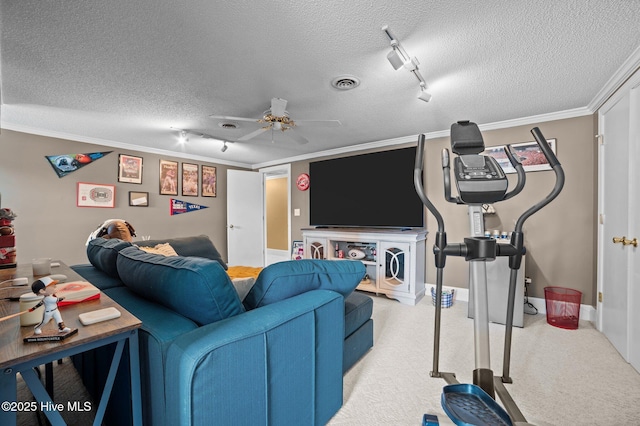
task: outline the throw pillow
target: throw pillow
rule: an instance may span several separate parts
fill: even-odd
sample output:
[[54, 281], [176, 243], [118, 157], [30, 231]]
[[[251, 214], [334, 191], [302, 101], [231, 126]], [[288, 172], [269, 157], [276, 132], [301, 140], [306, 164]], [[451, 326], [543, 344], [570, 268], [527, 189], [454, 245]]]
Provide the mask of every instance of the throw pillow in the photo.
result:
[[169, 243], [165, 243], [163, 244], [159, 244], [153, 247], [139, 246], [135, 245], [140, 249], [148, 253], [158, 254], [165, 256], [179, 256]]
[[366, 269], [363, 263], [359, 261], [338, 261], [303, 259], [305, 260], [287, 261], [279, 262], [268, 266], [262, 270], [253, 286], [243, 301], [244, 306], [248, 310], [267, 305], [311, 290], [322, 289], [332, 290], [342, 294], [346, 298], [358, 285], [366, 273]]
[[88, 259], [93, 266], [114, 278], [119, 278], [116, 263], [118, 252], [123, 249], [133, 245], [129, 242], [118, 239], [106, 239], [99, 237], [90, 241], [87, 246], [87, 255]]
[[177, 256], [169, 257], [145, 252], [137, 247], [124, 248], [118, 255], [117, 269], [123, 283], [132, 291], [149, 300], [162, 305], [194, 321], [199, 325], [209, 324], [244, 312], [243, 306], [226, 272], [217, 261], [198, 257], [187, 257]]

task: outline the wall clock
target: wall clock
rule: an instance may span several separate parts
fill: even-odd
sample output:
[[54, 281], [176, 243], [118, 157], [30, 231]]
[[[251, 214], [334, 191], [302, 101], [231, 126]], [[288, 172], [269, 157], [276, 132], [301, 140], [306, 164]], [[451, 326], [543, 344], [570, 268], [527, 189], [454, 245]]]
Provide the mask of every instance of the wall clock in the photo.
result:
[[310, 178], [308, 174], [306, 173], [301, 173], [297, 178], [296, 184], [298, 189], [302, 191], [305, 191], [309, 189], [310, 183]]

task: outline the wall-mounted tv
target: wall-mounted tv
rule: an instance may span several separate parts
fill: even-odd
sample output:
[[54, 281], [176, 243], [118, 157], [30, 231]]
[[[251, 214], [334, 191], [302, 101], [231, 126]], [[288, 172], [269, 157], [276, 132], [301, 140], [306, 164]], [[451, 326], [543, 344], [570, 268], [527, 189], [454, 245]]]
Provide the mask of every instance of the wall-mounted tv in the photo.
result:
[[413, 182], [416, 148], [411, 147], [388, 151], [378, 152], [320, 161], [311, 162], [309, 167], [310, 181], [310, 226], [345, 227], [420, 228], [424, 226], [424, 207], [417, 194]]

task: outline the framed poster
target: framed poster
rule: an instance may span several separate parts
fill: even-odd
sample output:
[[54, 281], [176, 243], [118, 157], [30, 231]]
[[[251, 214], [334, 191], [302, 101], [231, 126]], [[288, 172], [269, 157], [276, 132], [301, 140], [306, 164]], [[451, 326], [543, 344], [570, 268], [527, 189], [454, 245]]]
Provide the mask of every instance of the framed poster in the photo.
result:
[[129, 191], [129, 206], [142, 207], [149, 207], [149, 193], [147, 192]]
[[[523, 165], [525, 172], [547, 170], [551, 170], [551, 166], [535, 141], [511, 144]], [[504, 151], [505, 145], [486, 148], [483, 154], [494, 157], [500, 165], [505, 173], [516, 173]], [[555, 155], [556, 152], [556, 139], [546, 139]]]
[[119, 157], [118, 178], [118, 182], [142, 184], [142, 178], [143, 158], [141, 157], [120, 154]]
[[160, 159], [160, 195], [178, 195], [178, 162], [164, 160]]
[[198, 170], [199, 168], [197, 164], [182, 163], [182, 196], [198, 196]]
[[217, 189], [216, 188], [217, 182], [216, 167], [202, 165], [201, 170], [201, 197], [216, 197], [217, 193]]
[[91, 183], [81, 182], [77, 182], [77, 207], [84, 207], [113, 208], [115, 207], [115, 185]]

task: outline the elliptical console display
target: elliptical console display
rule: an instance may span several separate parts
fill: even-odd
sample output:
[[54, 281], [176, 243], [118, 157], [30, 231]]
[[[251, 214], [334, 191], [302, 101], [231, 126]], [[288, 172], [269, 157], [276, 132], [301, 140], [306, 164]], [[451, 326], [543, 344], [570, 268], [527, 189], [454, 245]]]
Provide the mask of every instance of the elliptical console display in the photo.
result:
[[504, 199], [508, 186], [508, 181], [504, 172], [496, 160], [492, 157], [478, 154], [484, 151], [484, 143], [477, 125], [468, 121], [460, 121], [451, 126], [452, 151], [460, 156], [454, 158], [454, 173], [456, 184], [461, 201], [466, 204], [485, 203], [492, 203]]

